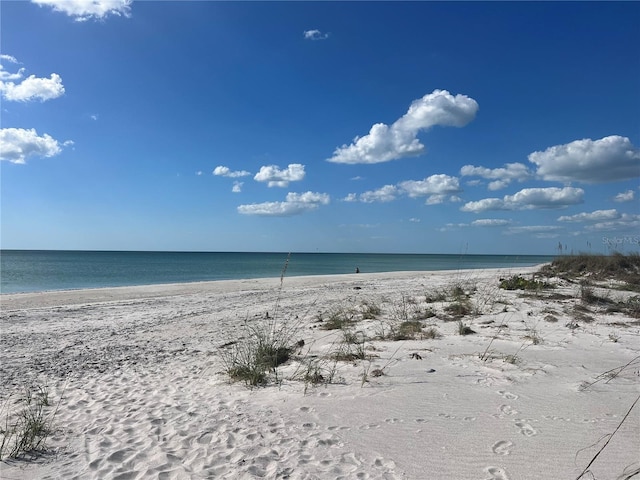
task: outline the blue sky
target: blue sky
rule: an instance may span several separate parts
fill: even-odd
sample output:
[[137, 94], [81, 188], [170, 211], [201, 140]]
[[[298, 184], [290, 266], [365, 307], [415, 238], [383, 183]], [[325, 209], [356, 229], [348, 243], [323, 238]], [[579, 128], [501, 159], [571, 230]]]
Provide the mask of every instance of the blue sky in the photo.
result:
[[1, 3], [1, 248], [38, 249], [556, 254], [560, 243], [570, 251], [637, 251], [640, 240], [640, 3], [518, 2], [184, 2], [40, 0]]

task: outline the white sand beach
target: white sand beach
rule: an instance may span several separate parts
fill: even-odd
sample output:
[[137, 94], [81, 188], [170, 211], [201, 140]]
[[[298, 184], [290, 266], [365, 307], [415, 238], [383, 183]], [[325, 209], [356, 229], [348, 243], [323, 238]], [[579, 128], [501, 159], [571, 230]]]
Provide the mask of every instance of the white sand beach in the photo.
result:
[[[640, 393], [640, 324], [637, 318], [597, 303], [584, 305], [578, 284], [554, 278], [555, 289], [531, 292], [499, 289], [499, 279], [518, 274], [529, 277], [537, 268], [439, 272], [408, 272], [266, 279], [2, 295], [0, 356], [2, 419], [20, 407], [25, 388], [45, 388], [49, 394], [52, 430], [43, 453], [0, 462], [1, 479], [375, 479], [460, 480], [577, 479], [601, 448], [584, 479], [626, 479], [640, 468], [640, 404], [629, 410]], [[250, 388], [242, 381], [231, 382], [225, 370], [225, 354], [247, 339], [248, 330], [266, 324], [285, 328], [296, 347], [288, 361], [268, 376], [268, 384]], [[413, 339], [392, 340], [389, 336], [405, 321], [419, 321], [423, 328]], [[459, 300], [471, 310], [457, 318], [449, 292], [460, 286]], [[601, 292], [614, 302], [623, 302], [634, 293], [610, 288]], [[360, 348], [365, 359], [335, 360], [335, 353]], [[346, 328], [331, 330], [324, 328], [333, 315], [352, 321]], [[459, 335], [460, 321], [476, 333]]]

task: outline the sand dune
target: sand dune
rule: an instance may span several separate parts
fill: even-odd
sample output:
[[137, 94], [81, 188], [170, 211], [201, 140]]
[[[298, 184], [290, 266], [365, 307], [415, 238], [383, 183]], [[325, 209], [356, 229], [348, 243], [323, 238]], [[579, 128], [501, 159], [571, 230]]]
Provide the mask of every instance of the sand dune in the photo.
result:
[[[499, 277], [532, 273], [535, 269], [440, 272], [408, 272], [235, 281], [8, 295], [1, 296], [2, 349], [0, 356], [3, 414], [17, 409], [25, 386], [47, 386], [54, 427], [44, 453], [0, 462], [1, 479], [123, 479], [156, 478], [189, 479], [462, 479], [576, 479], [615, 430], [614, 436], [583, 478], [616, 479], [640, 467], [640, 404], [622, 420], [639, 394], [640, 348], [638, 319], [595, 304], [581, 307], [579, 285], [555, 279], [554, 290], [527, 294], [499, 289]], [[223, 360], [224, 345], [244, 340], [248, 326], [266, 323], [291, 327], [292, 340], [305, 342], [265, 385], [249, 389], [243, 382], [230, 383]], [[330, 360], [344, 338], [343, 331], [322, 329], [331, 313], [351, 311], [355, 322], [349, 329], [361, 337], [367, 358], [344, 361]], [[419, 314], [425, 330], [432, 327], [441, 338], [379, 339], [384, 332]], [[463, 336], [449, 306], [454, 300], [436, 295], [461, 284], [471, 310], [461, 321], [477, 333]], [[332, 383], [304, 382], [300, 366], [312, 358], [333, 372]], [[372, 318], [362, 318], [363, 305], [377, 305], [381, 311]], [[608, 297], [620, 302], [633, 294], [609, 289]]]

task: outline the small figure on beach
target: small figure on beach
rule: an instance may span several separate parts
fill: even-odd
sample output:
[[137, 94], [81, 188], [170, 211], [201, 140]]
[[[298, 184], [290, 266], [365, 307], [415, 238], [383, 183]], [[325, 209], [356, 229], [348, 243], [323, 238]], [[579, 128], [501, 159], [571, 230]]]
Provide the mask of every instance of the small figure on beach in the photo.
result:
[[356, 273], [360, 273], [359, 267], [356, 267], [355, 272]]

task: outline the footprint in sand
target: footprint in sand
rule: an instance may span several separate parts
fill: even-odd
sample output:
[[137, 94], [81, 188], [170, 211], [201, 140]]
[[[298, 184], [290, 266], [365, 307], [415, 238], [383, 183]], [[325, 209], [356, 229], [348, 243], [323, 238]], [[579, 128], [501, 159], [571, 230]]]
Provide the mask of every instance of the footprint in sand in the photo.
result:
[[338, 426], [332, 425], [327, 428], [327, 430], [331, 431], [340, 430], [348, 430], [351, 428], [347, 426]]
[[368, 424], [357, 427], [361, 430], [363, 430], [376, 429], [380, 427], [380, 425], [378, 424]]
[[448, 414], [444, 413], [440, 413], [439, 412], [438, 417], [440, 417], [448, 419], [454, 419], [457, 418], [453, 415]]
[[393, 424], [398, 423], [403, 423], [403, 420], [396, 418], [389, 418], [384, 420], [386, 421], [384, 422]]
[[529, 437], [536, 435], [538, 432], [529, 424], [526, 421], [518, 419], [515, 421], [515, 425], [519, 428], [521, 433], [526, 436]]
[[487, 467], [485, 471], [491, 475], [492, 476], [486, 480], [509, 480], [509, 477], [507, 473], [504, 469], [497, 467]]
[[511, 441], [507, 441], [503, 440], [495, 443], [492, 447], [493, 454], [494, 453], [500, 455], [508, 455], [510, 454], [510, 450], [514, 445]]
[[515, 400], [519, 398], [518, 395], [510, 393], [510, 392], [504, 390], [500, 390], [496, 392], [506, 399], [511, 400]]
[[499, 408], [500, 412], [506, 415], [514, 415], [518, 413], [520, 413], [519, 412], [509, 405], [501, 405]]

